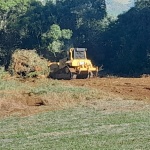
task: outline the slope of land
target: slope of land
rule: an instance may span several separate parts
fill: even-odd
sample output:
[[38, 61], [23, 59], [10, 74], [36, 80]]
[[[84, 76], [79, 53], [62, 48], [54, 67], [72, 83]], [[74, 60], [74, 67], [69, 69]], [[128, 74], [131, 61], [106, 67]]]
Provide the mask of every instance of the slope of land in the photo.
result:
[[25, 116], [45, 111], [66, 109], [74, 107], [79, 105], [88, 106], [100, 109], [111, 110], [115, 111], [115, 108], [121, 110], [143, 109], [150, 104], [150, 77], [145, 77], [143, 78], [97, 78], [82, 80], [72, 80], [68, 81], [64, 80], [56, 81], [58, 80], [44, 79], [30, 79], [26, 80], [14, 79], [9, 79], [1, 80], [0, 85], [0, 115], [1, 117], [13, 115], [21, 115]]

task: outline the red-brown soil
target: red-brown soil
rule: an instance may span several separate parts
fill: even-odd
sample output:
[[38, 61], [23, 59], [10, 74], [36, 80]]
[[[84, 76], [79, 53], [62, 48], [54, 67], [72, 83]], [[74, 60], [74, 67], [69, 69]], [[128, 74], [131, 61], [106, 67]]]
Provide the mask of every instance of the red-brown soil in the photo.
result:
[[[83, 80], [75, 80], [67, 81], [68, 82], [73, 85], [80, 86], [84, 86], [88, 87], [95, 88], [98, 90], [103, 90], [103, 91], [112, 93], [117, 95], [123, 98], [124, 99], [138, 100], [142, 100], [145, 101], [150, 102], [150, 77], [146, 77], [144, 78], [98, 78]], [[67, 82], [66, 81], [62, 81], [65, 82]]]
[[[136, 78], [119, 78], [111, 77], [113, 78], [108, 77], [110, 78], [98, 78], [75, 80], [63, 80], [59, 81], [65, 84], [70, 84], [74, 86], [82, 86], [87, 87], [92, 89], [96, 89], [103, 92], [114, 95], [113, 98], [112, 98], [116, 104], [116, 102], [118, 97], [120, 97], [123, 102], [130, 100], [145, 101], [149, 106], [150, 102], [150, 77]], [[47, 105], [43, 104], [41, 97], [36, 95], [33, 95], [29, 93], [17, 93], [14, 91], [0, 91], [0, 93], [2, 92], [9, 95], [9, 94], [13, 95], [10, 98], [6, 99], [0, 99], [0, 117], [9, 116], [13, 114], [18, 115], [24, 116], [33, 114], [45, 111], [61, 109], [62, 108], [60, 106], [64, 106], [71, 101], [68, 100], [64, 102], [62, 101], [60, 96], [59, 106], [58, 108], [58, 103], [51, 103], [51, 105]], [[107, 109], [108, 105], [103, 102], [103, 104], [96, 101], [97, 102], [91, 100], [87, 105], [89, 106], [93, 105], [91, 106], [99, 105], [103, 111], [103, 109]], [[139, 104], [136, 106], [138, 107], [134, 106], [135, 110], [142, 109], [140, 108], [144, 106], [143, 105]], [[28, 81], [31, 86], [36, 86], [37, 82]], [[123, 109], [126, 109], [125, 104]], [[114, 97], [115, 95], [116, 97], [115, 99]], [[131, 109], [133, 108], [131, 105]], [[75, 106], [74, 103], [73, 106]]]

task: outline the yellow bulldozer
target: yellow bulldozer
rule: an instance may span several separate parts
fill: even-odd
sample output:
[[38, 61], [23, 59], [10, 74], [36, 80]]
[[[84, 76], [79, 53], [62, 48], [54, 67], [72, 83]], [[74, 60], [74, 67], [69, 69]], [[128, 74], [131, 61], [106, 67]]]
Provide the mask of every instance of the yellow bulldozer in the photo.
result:
[[60, 62], [54, 62], [50, 63], [50, 74], [49, 76], [54, 79], [62, 79], [66, 80], [75, 79], [84, 79], [93, 77], [97, 77], [98, 73], [98, 67], [94, 67], [91, 61], [92, 60], [87, 59], [86, 53], [87, 49], [85, 48], [71, 48], [68, 53], [68, 56], [65, 58], [58, 61]]

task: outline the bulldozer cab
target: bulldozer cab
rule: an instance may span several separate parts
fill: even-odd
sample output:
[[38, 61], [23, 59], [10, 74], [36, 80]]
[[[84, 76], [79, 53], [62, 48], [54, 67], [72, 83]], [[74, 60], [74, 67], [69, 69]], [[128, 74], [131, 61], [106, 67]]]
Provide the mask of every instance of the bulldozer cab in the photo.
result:
[[86, 50], [88, 49], [84, 48], [71, 48], [69, 53], [69, 57], [71, 60], [76, 59], [86, 59]]

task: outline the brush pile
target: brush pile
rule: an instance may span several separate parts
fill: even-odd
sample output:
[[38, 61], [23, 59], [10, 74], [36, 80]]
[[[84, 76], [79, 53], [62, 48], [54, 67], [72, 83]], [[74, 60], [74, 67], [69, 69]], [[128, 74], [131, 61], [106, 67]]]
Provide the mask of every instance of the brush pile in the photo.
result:
[[10, 73], [14, 76], [25, 77], [33, 77], [44, 76], [48, 76], [49, 73], [48, 62], [46, 59], [42, 58], [37, 54], [36, 50], [31, 50], [17, 49], [12, 55], [12, 57], [9, 69]]

